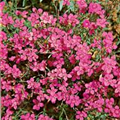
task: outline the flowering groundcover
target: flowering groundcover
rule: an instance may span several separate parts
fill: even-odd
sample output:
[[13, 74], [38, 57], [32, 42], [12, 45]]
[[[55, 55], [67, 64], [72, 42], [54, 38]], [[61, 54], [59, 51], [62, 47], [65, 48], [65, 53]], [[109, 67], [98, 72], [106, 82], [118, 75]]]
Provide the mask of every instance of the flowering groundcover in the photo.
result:
[[[40, 8], [33, 7], [32, 10], [12, 10], [9, 5], [6, 5], [5, 2], [0, 2], [0, 25], [2, 29], [0, 32], [0, 60], [1, 80], [2, 98], [1, 96], [2, 112], [2, 120], [102, 120], [110, 120], [114, 119], [119, 120], [120, 118], [120, 65], [118, 57], [120, 56], [115, 53], [119, 49], [118, 47], [119, 39], [116, 43], [114, 39], [114, 35], [112, 30], [107, 29], [109, 25], [109, 22], [106, 18], [106, 12], [103, 6], [98, 2], [91, 2], [83, 0], [71, 1], [65, 0], [55, 2], [60, 5], [54, 14], [47, 12]], [[67, 9], [74, 3], [74, 8]]]

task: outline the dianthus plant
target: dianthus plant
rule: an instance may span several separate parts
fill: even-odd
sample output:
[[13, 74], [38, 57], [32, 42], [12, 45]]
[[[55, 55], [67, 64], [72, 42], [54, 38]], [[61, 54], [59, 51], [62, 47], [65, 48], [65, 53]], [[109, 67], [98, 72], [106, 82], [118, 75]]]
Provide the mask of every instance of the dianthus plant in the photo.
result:
[[117, 61], [115, 51], [117, 47], [112, 31], [108, 31], [107, 27], [109, 23], [107, 20], [105, 11], [101, 4], [96, 2], [87, 2], [84, 0], [73, 1], [75, 8], [74, 12], [65, 10], [71, 5], [71, 1], [67, 0], [63, 0], [62, 4], [63, 10], [58, 12], [50, 13], [41, 9], [32, 8], [32, 11], [21, 11], [17, 10], [10, 12], [4, 2], [0, 2], [0, 26], [3, 28], [0, 32], [0, 59], [1, 81], [2, 96], [1, 100], [2, 104], [2, 120], [87, 120], [90, 114], [94, 114], [94, 118], [97, 117], [99, 118], [98, 114], [105, 115], [109, 119], [113, 118], [120, 119], [120, 67]]

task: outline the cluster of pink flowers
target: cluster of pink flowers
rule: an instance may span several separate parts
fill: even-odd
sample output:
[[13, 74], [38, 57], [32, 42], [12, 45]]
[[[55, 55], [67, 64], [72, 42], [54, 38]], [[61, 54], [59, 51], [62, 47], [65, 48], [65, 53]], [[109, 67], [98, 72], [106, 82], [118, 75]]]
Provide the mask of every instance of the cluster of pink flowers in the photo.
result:
[[84, 111], [80, 112], [82, 111], [77, 111], [76, 119], [79, 120], [85, 120], [83, 119], [87, 117], [87, 115]]
[[76, 4], [78, 5], [79, 11], [81, 13], [85, 13], [87, 6], [87, 4], [85, 0], [77, 0]]
[[114, 39], [113, 36], [112, 32], [108, 32], [107, 34], [107, 32], [103, 32], [103, 34], [102, 34], [104, 38], [103, 41], [104, 47], [105, 45], [106, 52], [111, 53], [112, 51], [112, 49], [116, 49], [117, 47], [113, 42]]
[[[113, 117], [120, 119], [120, 107], [116, 101], [116, 100], [120, 95], [120, 68], [116, 59], [116, 56], [111, 54], [113, 50], [118, 47], [113, 43], [114, 41], [112, 32], [105, 32], [102, 28], [105, 28], [108, 23], [105, 17], [104, 11], [99, 3], [91, 3], [88, 5], [85, 0], [77, 0], [78, 11], [80, 10], [79, 14], [84, 15], [87, 11], [87, 14], [92, 15], [96, 14], [99, 16], [94, 23], [89, 19], [84, 19], [83, 21], [79, 21], [79, 15], [68, 14], [66, 13], [58, 18], [48, 14], [48, 12], [44, 12], [40, 9], [33, 8], [30, 14], [26, 11], [21, 12], [17, 10], [15, 13], [21, 19], [14, 18], [7, 13], [3, 12], [5, 4], [4, 2], [0, 2], [0, 7], [2, 10], [0, 16], [2, 19], [1, 23], [3, 27], [8, 27], [12, 25], [19, 30], [11, 36], [4, 30], [0, 32], [0, 68], [2, 75], [1, 83], [2, 85], [2, 108], [5, 108], [2, 120], [11, 120], [15, 112], [20, 107], [25, 103], [31, 102], [31, 111], [29, 111], [25, 114], [22, 113], [19, 119], [24, 120], [36, 120], [36, 111], [42, 111], [45, 106], [45, 109], [48, 103], [54, 105], [60, 103], [65, 104], [76, 112], [76, 115], [74, 115], [74, 119], [79, 120], [84, 120], [87, 116], [88, 111], [96, 110], [98, 112], [104, 112]], [[99, 27], [104, 31], [100, 40], [93, 38], [92, 42], [89, 46], [86, 41], [72, 28], [76, 27], [81, 24], [81, 28], [87, 30], [90, 35], [94, 35], [95, 32]], [[100, 54], [100, 58], [99, 62], [92, 58], [92, 54], [94, 54], [90, 52], [94, 49], [107, 54]], [[46, 115], [41, 114], [38, 116], [38, 120], [52, 120], [55, 118], [46, 113]], [[63, 5], [69, 5], [69, 0], [64, 0]], [[30, 26], [26, 26], [26, 20], [30, 21]], [[68, 26], [69, 30], [65, 30]], [[110, 91], [113, 91], [111, 96]], [[31, 25], [31, 29], [29, 28]]]
[[77, 25], [78, 23], [79, 25], [79, 20], [77, 19], [77, 15], [69, 14], [70, 15], [65, 14], [64, 15], [59, 17], [60, 23], [64, 25], [72, 25], [73, 27]]
[[[37, 120], [35, 118], [35, 114], [26, 113], [28, 114], [21, 115], [21, 120]], [[38, 120], [55, 120], [45, 115], [39, 115], [39, 116]]]
[[55, 120], [45, 115], [40, 115], [38, 119], [39, 120]]

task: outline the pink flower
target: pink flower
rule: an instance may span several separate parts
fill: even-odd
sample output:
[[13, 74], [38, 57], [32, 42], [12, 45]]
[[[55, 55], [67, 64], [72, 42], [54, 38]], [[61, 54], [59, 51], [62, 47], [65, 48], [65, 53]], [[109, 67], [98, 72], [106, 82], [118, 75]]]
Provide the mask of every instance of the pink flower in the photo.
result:
[[99, 81], [100, 81], [106, 86], [112, 85], [110, 86], [114, 87], [116, 83], [116, 80], [113, 79], [113, 75], [111, 74], [105, 74], [105, 76], [104, 77], [100, 77]]
[[91, 22], [90, 24], [89, 31], [90, 36], [91, 35], [95, 33], [95, 28], [96, 30], [97, 26], [94, 22]]
[[55, 25], [57, 20], [56, 18], [53, 18], [53, 16], [48, 14], [48, 12], [43, 12], [43, 13], [40, 17], [40, 18], [44, 24], [50, 23], [49, 24]]
[[57, 89], [56, 89], [52, 87], [51, 89], [47, 89], [47, 93], [51, 94], [50, 95], [46, 95], [46, 99], [51, 100], [51, 101], [54, 105], [56, 102], [57, 95], [56, 97], [56, 95]]
[[1, 88], [6, 90], [7, 91], [13, 90], [12, 89], [11, 81], [7, 81], [2, 78], [1, 79], [1, 85], [2, 83]]
[[41, 114], [38, 119], [39, 120], [54, 120], [48, 116], [43, 115]]
[[98, 3], [90, 3], [89, 6], [89, 13], [99, 13], [97, 12], [101, 11], [101, 5]]
[[68, 0], [63, 0], [63, 5], [65, 5], [69, 6], [70, 5], [70, 1]]
[[102, 66], [102, 70], [104, 70], [104, 72], [109, 74], [110, 73], [112, 72], [113, 68], [115, 68], [116, 64], [117, 64], [115, 60], [115, 56], [113, 56], [110, 58], [106, 57], [108, 58], [103, 58], [104, 62], [104, 65]]
[[77, 15], [69, 14], [68, 19], [68, 21], [73, 27], [77, 25], [78, 23], [79, 25], [79, 20], [77, 19]]
[[37, 49], [33, 49], [27, 48], [24, 50], [20, 50], [19, 52], [21, 55], [21, 59], [24, 60], [28, 59], [28, 61], [33, 62], [31, 61], [36, 61], [38, 59], [38, 55], [36, 55]]
[[21, 13], [21, 11], [17, 10], [15, 12], [16, 15], [20, 15]]
[[7, 36], [5, 32], [1, 31], [0, 32], [0, 45], [3, 40], [7, 40]]
[[31, 13], [30, 17], [28, 17], [28, 19], [31, 23], [32, 26], [36, 25], [34, 24], [39, 24], [39, 20], [37, 19], [39, 19], [39, 15], [36, 13]]
[[95, 47], [101, 49], [101, 40], [97, 40], [95, 38], [93, 44], [92, 42], [90, 46], [93, 47]]
[[115, 94], [119, 96], [120, 96], [120, 81], [118, 81], [118, 82], [115, 86]]
[[71, 95], [67, 98], [66, 99], [66, 104], [70, 105], [71, 109], [72, 108], [75, 106], [79, 106], [80, 102], [81, 104], [81, 98], [80, 100], [79, 96], [75, 95]]
[[2, 11], [5, 5], [5, 2], [3, 1], [1, 2], [0, 3], [0, 10]]
[[30, 65], [30, 68], [34, 71], [39, 71], [37, 70], [44, 71], [45, 71], [46, 65], [47, 65], [45, 60], [44, 60], [40, 63], [34, 62], [34, 63]]
[[[2, 108], [3, 106], [7, 106], [7, 107], [11, 104], [10, 97], [11, 96], [7, 94], [7, 95], [1, 97], [1, 104]], [[9, 100], [10, 102], [8, 102]]]
[[120, 118], [120, 114], [118, 113], [120, 113], [120, 109], [119, 106], [115, 106], [113, 110], [112, 108], [112, 116], [116, 118]]
[[85, 120], [83, 119], [87, 117], [87, 113], [83, 111], [81, 112], [82, 111], [77, 111], [76, 114], [76, 119], [79, 120]]
[[76, 2], [79, 7], [79, 9], [82, 9], [87, 7], [87, 4], [85, 0], [77, 0], [77, 2]]
[[39, 70], [41, 71], [45, 71], [46, 65], [47, 65], [45, 60], [43, 60], [39, 65]]
[[100, 10], [102, 11], [98, 11], [97, 14], [101, 17], [99, 18], [103, 18], [101, 19], [105, 18], [105, 14], [104, 16], [105, 13], [105, 10]]
[[101, 83], [94, 81], [90, 82], [89, 84], [85, 84], [86, 89], [87, 88], [84, 93], [85, 94], [92, 94], [92, 95], [96, 93], [97, 93], [99, 86], [100, 88], [100, 84]]
[[24, 25], [24, 19], [18, 20], [19, 19], [15, 20], [14, 27], [22, 28]]
[[5, 44], [0, 43], [0, 58], [2, 59], [6, 59], [8, 54], [8, 51], [7, 46], [3, 45]]
[[67, 72], [66, 74], [66, 69], [64, 67], [63, 69], [60, 67], [58, 67], [56, 68], [50, 72], [49, 71], [48, 76], [52, 79], [54, 79], [58, 77], [59, 78], [61, 78], [65, 80], [66, 82], [68, 78]]
[[71, 24], [73, 27], [77, 25], [78, 23], [79, 25], [79, 20], [77, 19], [77, 15], [69, 14], [70, 15], [64, 14], [62, 18], [62, 16], [59, 17], [60, 23], [66, 25]]
[[39, 15], [40, 14], [44, 11], [40, 8], [38, 10]]
[[33, 114], [28, 113], [24, 115], [21, 115], [21, 120], [35, 120], [35, 115]]
[[15, 98], [11, 100], [12, 104], [13, 105], [11, 105], [13, 109], [14, 107], [15, 111], [18, 107], [18, 106], [20, 103], [18, 99], [19, 98]]
[[106, 37], [103, 39], [103, 43], [105, 47], [107, 53], [111, 53], [112, 51], [112, 49], [116, 49], [117, 47], [117, 46], [113, 44], [113, 38], [114, 40], [112, 33], [113, 32], [110, 32], [106, 33], [108, 32], [103, 32], [102, 36], [103, 34], [103, 37]]
[[35, 82], [34, 79], [35, 78], [30, 78], [30, 80], [27, 80], [28, 85], [27, 88], [30, 89], [40, 89], [40, 83]]
[[112, 107], [114, 103], [114, 98], [109, 98], [111, 99], [107, 99], [105, 100], [106, 104], [107, 109], [108, 108], [112, 108]]
[[97, 109], [99, 111], [97, 112], [102, 112], [103, 108], [102, 108], [104, 104], [104, 99], [103, 98], [99, 98], [98, 100], [93, 103], [93, 107]]
[[4, 26], [11, 24], [15, 23], [14, 22], [12, 17], [7, 15], [9, 14], [7, 12], [5, 15], [4, 13], [2, 17], [3, 21], [1, 21], [1, 24], [6, 25]]
[[21, 72], [17, 67], [15, 64], [12, 69], [12, 74], [14, 78], [19, 78], [21, 73]]
[[105, 28], [108, 23], [108, 21], [107, 23], [105, 18], [101, 19], [97, 19], [97, 23], [96, 24], [101, 27], [104, 28]]
[[28, 18], [27, 17], [28, 12], [26, 11], [20, 12], [22, 11], [16, 10], [15, 13], [16, 15], [20, 15], [24, 18]]
[[34, 110], [41, 110], [39, 109], [45, 105], [39, 101], [35, 99], [33, 99], [33, 103], [35, 104], [33, 107]]
[[5, 111], [7, 112], [5, 114], [2, 118], [2, 120], [12, 120], [12, 116], [14, 112], [9, 108]]
[[73, 64], [75, 64], [76, 60], [74, 55], [71, 55], [69, 58], [70, 62]]
[[90, 21], [86, 19], [87, 20], [84, 20], [82, 25], [84, 26], [82, 27], [89, 28], [90, 26]]
[[27, 81], [28, 85], [28, 87], [26, 88], [30, 89], [30, 88], [34, 89], [34, 78], [29, 78], [31, 79]]

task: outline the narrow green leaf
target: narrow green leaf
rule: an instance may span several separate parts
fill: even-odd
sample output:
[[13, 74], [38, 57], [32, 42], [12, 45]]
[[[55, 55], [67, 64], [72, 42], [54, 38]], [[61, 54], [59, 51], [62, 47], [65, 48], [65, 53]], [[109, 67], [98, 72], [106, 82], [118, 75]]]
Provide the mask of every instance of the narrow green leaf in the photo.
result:
[[59, 10], [61, 11], [63, 7], [63, 0], [61, 0], [59, 4]]
[[74, 2], [72, 0], [70, 3], [69, 9], [70, 9], [73, 13], [75, 9], [74, 5]]
[[26, 0], [23, 0], [22, 6], [25, 7], [26, 3]]
[[60, 116], [59, 120], [63, 120]]
[[41, 80], [38, 78], [36, 78], [36, 82], [39, 82]]
[[120, 50], [119, 50], [114, 53], [120, 53]]
[[120, 43], [120, 39], [118, 37], [118, 40], [116, 44], [117, 44], [117, 47]]

